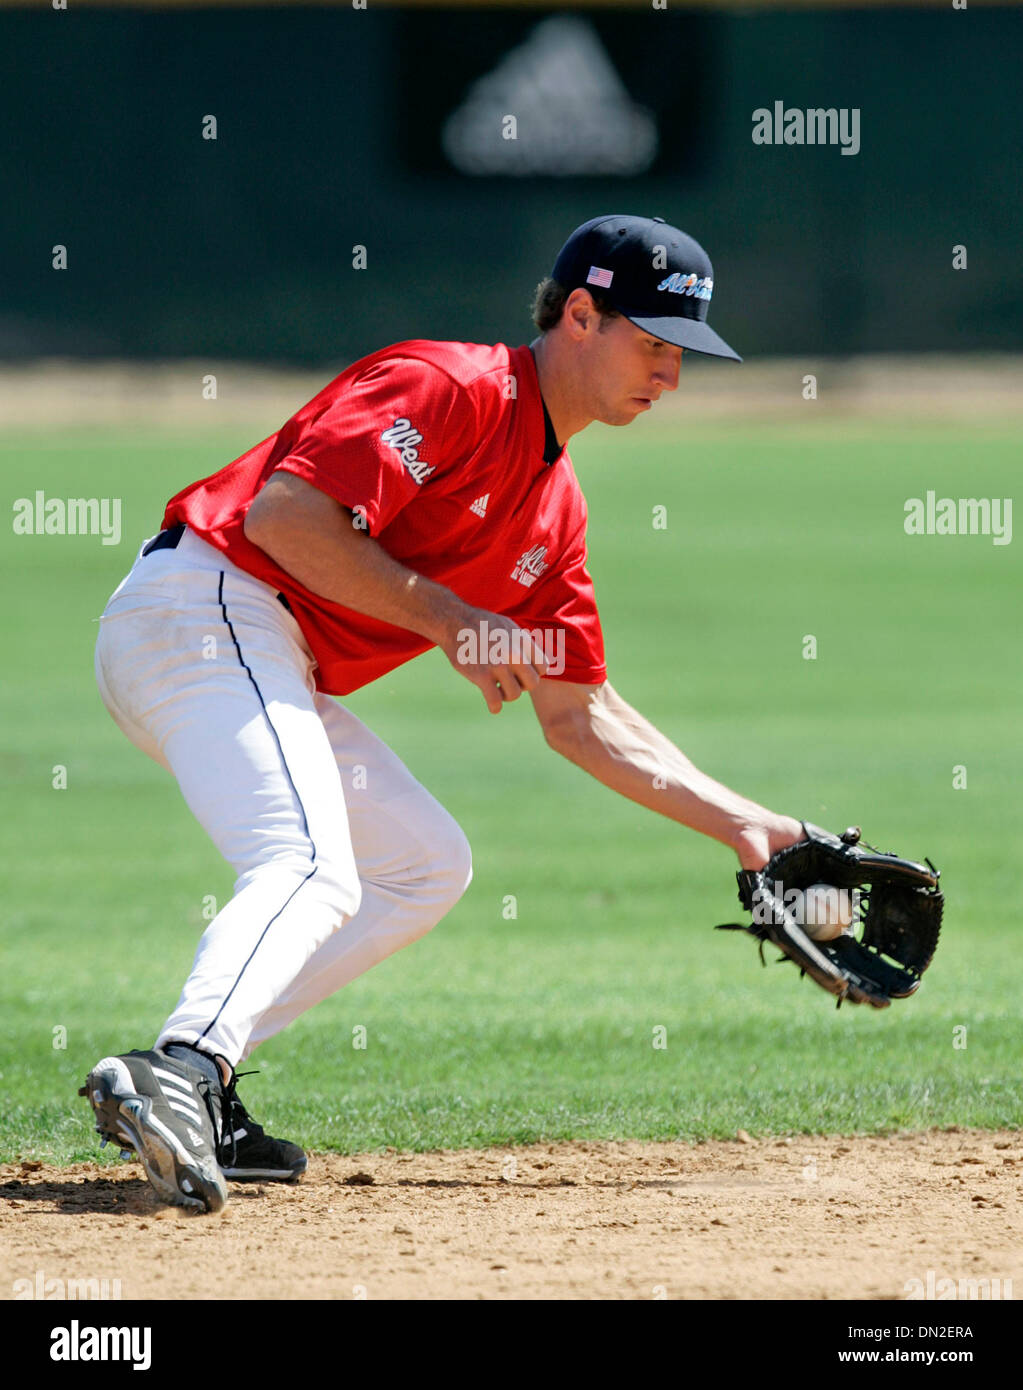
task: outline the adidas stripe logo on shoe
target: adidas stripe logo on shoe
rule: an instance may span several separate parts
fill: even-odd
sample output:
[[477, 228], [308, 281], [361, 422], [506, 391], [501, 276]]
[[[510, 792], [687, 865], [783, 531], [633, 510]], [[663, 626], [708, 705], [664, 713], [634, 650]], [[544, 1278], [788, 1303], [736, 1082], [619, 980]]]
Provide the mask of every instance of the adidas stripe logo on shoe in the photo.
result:
[[166, 1203], [209, 1212], [217, 1212], [227, 1203], [228, 1189], [216, 1157], [223, 1087], [210, 1081], [201, 1069], [161, 1051], [136, 1051], [104, 1058], [93, 1067], [80, 1093], [88, 1098], [95, 1114], [97, 1132], [107, 1141], [135, 1151], [155, 1192]]

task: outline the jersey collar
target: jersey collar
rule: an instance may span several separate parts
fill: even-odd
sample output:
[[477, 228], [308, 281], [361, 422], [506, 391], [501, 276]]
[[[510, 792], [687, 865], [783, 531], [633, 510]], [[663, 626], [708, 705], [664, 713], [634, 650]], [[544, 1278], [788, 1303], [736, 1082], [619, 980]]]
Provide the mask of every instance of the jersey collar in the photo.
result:
[[[543, 426], [542, 458], [549, 467], [556, 463], [564, 451], [564, 446], [558, 442], [554, 427], [549, 412], [540, 392], [534, 356], [531, 347], [527, 347], [528, 360], [532, 368], [531, 377], [537, 400], [541, 406]], [[538, 437], [536, 446], [540, 447], [540, 441]]]
[[544, 461], [549, 465], [554, 464], [561, 455], [563, 446], [558, 442], [552, 421], [541, 395], [545, 428], [545, 435], [543, 455]]

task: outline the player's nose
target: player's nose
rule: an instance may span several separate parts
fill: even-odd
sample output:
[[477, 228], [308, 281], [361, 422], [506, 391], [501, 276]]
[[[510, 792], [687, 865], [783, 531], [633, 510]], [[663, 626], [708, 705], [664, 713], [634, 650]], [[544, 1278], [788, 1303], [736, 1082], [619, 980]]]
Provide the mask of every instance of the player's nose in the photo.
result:
[[683, 352], [683, 348], [675, 348], [670, 360], [660, 365], [655, 373], [655, 378], [662, 391], [673, 391], [677, 389], [679, 383], [680, 369]]

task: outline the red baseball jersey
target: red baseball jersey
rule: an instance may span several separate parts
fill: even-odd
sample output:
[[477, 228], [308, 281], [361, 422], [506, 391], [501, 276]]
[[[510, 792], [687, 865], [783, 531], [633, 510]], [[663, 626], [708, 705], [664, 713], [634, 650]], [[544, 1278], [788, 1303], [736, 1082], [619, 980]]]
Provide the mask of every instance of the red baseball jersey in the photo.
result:
[[344, 505], [396, 561], [449, 588], [470, 604], [505, 615], [542, 638], [551, 678], [598, 684], [606, 678], [602, 632], [585, 554], [586, 505], [566, 449], [545, 449], [547, 418], [530, 349], [413, 339], [384, 349], [354, 363], [272, 435], [223, 469], [177, 494], [166, 506], [163, 527], [182, 522], [248, 572], [284, 593], [318, 663], [317, 688], [332, 694], [348, 694], [430, 648], [431, 643], [419, 635], [338, 605], [306, 589], [243, 535], [248, 506], [275, 470], [291, 471]]

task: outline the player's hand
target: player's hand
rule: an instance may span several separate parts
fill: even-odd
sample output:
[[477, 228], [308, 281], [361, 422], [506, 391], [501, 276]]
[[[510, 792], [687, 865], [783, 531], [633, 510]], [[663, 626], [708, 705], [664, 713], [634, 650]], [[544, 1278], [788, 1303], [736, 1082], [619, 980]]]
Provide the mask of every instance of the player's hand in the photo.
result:
[[491, 714], [500, 712], [502, 705], [536, 689], [548, 668], [542, 650], [528, 631], [502, 615], [466, 605], [449, 627], [447, 637], [438, 643], [456, 670], [480, 689]]
[[763, 820], [755, 823], [751, 822], [743, 826], [736, 837], [735, 848], [743, 869], [752, 870], [762, 869], [777, 851], [800, 842], [806, 838], [802, 823], [791, 817], [775, 815], [765, 811]]

